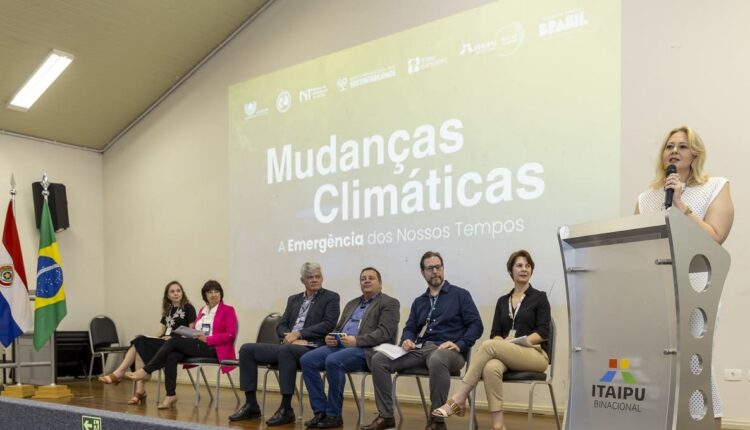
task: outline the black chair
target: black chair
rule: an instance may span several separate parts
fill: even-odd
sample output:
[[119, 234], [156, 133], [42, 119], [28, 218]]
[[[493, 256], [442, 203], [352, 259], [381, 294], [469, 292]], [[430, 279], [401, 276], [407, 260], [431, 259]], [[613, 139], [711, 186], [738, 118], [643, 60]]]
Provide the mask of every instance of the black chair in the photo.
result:
[[[365, 395], [366, 379], [372, 374], [368, 369], [363, 371], [347, 372], [346, 374], [349, 382], [353, 397], [358, 409], [359, 419], [359, 426], [365, 425]], [[360, 394], [358, 395], [353, 379], [353, 376], [360, 376]], [[396, 344], [398, 337], [398, 332], [396, 332], [390, 343]]]
[[[404, 417], [397, 395], [397, 382], [400, 377], [414, 377], [416, 380], [426, 419], [429, 420], [431, 416], [431, 411], [426, 403], [426, 399], [420, 378], [429, 377], [429, 371], [426, 366], [421, 366], [402, 370], [396, 373], [393, 380], [393, 399], [401, 421], [403, 421]], [[464, 375], [468, 368], [471, 358], [471, 349], [469, 349], [465, 365], [463, 369]], [[462, 379], [462, 372], [460, 371], [451, 373], [451, 379]], [[473, 399], [470, 400], [473, 406]]]
[[106, 366], [106, 359], [109, 354], [116, 353], [125, 353], [129, 348], [129, 346], [120, 345], [115, 324], [110, 318], [104, 315], [97, 315], [91, 321], [89, 327], [89, 339], [91, 350], [91, 357], [88, 375], [88, 379], [91, 380], [92, 376], [94, 361], [95, 357], [100, 357], [102, 362], [102, 372], [105, 372]]
[[[364, 418], [365, 420], [365, 411], [364, 407], [365, 403], [365, 387], [366, 381], [368, 376], [372, 376], [370, 371], [356, 371], [354, 372], [348, 372], [346, 373], [351, 389], [353, 397], [358, 409], [359, 421], [359, 425], [365, 425]], [[352, 376], [360, 376], [360, 393], [358, 396], [354, 383]]]
[[[210, 398], [209, 402], [214, 402], [215, 409], [218, 409], [220, 390], [221, 370], [223, 366], [238, 367], [238, 360], [224, 360], [220, 362], [218, 359], [206, 357], [191, 357], [185, 359], [180, 363], [186, 371], [194, 390], [195, 396], [194, 405], [198, 406], [201, 398], [200, 391], [200, 380], [198, 376], [202, 377], [205, 386]], [[204, 366], [216, 366], [217, 370], [215, 391], [216, 393], [215, 399], [203, 369]], [[238, 405], [241, 401], [232, 378], [231, 371], [226, 374]], [[159, 369], [157, 380], [157, 404], [160, 402], [162, 373], [162, 369]], [[197, 374], [194, 379], [191, 370], [194, 366], [198, 368]]]
[[[259, 328], [258, 335], [256, 339], [256, 343], [268, 343], [279, 344], [279, 338], [276, 331], [277, 327], [281, 321], [282, 315], [278, 313], [271, 313], [264, 319]], [[268, 376], [271, 371], [279, 382], [278, 367], [276, 364], [264, 363], [258, 363], [259, 367], [263, 366], [267, 369], [264, 374], [263, 383], [263, 392], [261, 404], [261, 414], [264, 415], [267, 389]], [[298, 415], [298, 419], [302, 419], [304, 406], [303, 403], [304, 381], [300, 372], [299, 383], [295, 390], [298, 401], [299, 408]]]
[[[534, 390], [537, 385], [545, 385], [548, 387], [552, 402], [557, 428], [559, 430], [561, 429], [561, 425], [556, 404], [553, 387], [554, 363], [555, 338], [556, 330], [553, 319], [550, 324], [550, 330], [548, 339], [550, 364], [548, 368], [549, 374], [544, 372], [522, 371], [506, 371], [503, 375], [503, 383], [527, 384], [529, 388], [528, 422], [527, 429], [532, 429], [533, 405], [533, 396]], [[470, 416], [474, 418], [470, 420], [469, 430], [474, 430], [475, 416], [475, 406], [476, 386], [470, 394]]]
[[[214, 397], [212, 393], [203, 369], [204, 366], [215, 366], [217, 369], [215, 392], [216, 390], [215, 403], [215, 408], [218, 409], [220, 390], [221, 369], [225, 366], [237, 367], [237, 364], [228, 364], [228, 362], [233, 362], [237, 363], [237, 360], [226, 360], [220, 361], [214, 358], [197, 357], [195, 358], [187, 358], [181, 363], [183, 366], [194, 366], [198, 368], [198, 373], [202, 378], [210, 397], [210, 401], [214, 401]], [[197, 406], [200, 400], [200, 381], [197, 376], [193, 378], [190, 367], [185, 368], [195, 392], [195, 405]], [[241, 401], [231, 376], [231, 372], [227, 372], [227, 376], [238, 405]]]

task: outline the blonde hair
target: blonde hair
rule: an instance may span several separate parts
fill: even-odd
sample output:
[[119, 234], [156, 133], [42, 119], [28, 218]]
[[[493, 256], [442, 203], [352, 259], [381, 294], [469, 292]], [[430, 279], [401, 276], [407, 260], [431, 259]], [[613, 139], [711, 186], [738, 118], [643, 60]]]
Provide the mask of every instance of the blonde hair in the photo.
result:
[[694, 158], [691, 163], [689, 175], [687, 181], [688, 186], [700, 185], [704, 183], [709, 179], [708, 175], [704, 170], [704, 165], [706, 157], [706, 151], [705, 146], [701, 138], [693, 129], [686, 125], [672, 129], [667, 133], [660, 146], [655, 165], [655, 176], [650, 185], [652, 189], [659, 189], [664, 187], [664, 183], [666, 179], [666, 174], [663, 162], [663, 154], [668, 141], [675, 133], [682, 132], [686, 133], [688, 146]]

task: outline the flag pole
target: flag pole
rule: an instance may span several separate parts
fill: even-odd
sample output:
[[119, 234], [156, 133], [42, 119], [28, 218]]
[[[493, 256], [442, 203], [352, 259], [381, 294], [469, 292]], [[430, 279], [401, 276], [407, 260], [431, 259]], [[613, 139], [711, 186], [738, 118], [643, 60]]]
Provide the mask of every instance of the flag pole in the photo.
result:
[[11, 173], [10, 186], [10, 191], [12, 206], [13, 213], [14, 217], [16, 216], [15, 205], [16, 188], [15, 187], [16, 183], [15, 180], [14, 175], [15, 174]]
[[[15, 367], [15, 376], [16, 384], [6, 386], [2, 393], [2, 397], [8, 397], [23, 398], [32, 396], [34, 393], [34, 386], [30, 384], [23, 384], [21, 378], [21, 367], [35, 366], [40, 364], [45, 365], [47, 363], [22, 363], [19, 350], [19, 339], [17, 336], [13, 341], [12, 345], [14, 358], [14, 362], [7, 365], [0, 366], [4, 369], [13, 366]], [[15, 218], [16, 212], [15, 208], [16, 184], [14, 174], [11, 172], [10, 185], [10, 192], [12, 216]]]
[[[21, 361], [19, 356], [18, 345], [18, 338], [16, 338], [13, 343], [14, 353], [16, 356], [15, 362], [16, 362], [15, 376], [17, 381], [17, 387], [23, 391], [23, 386], [21, 380], [20, 367], [21, 369], [20, 363]], [[14, 175], [12, 171], [10, 181], [10, 188], [11, 208], [14, 218], [16, 214], [15, 207], [15, 199], [16, 193], [15, 184], [16, 186]]]
[[[56, 362], [55, 339], [54, 329], [48, 341], [50, 346], [51, 355], [51, 384], [46, 386], [39, 386], [32, 398], [39, 399], [55, 399], [67, 397], [72, 397], [72, 393], [66, 385], [56, 385]], [[45, 171], [41, 183], [43, 189], [42, 194], [46, 203], [48, 201], [49, 191], [48, 192], [49, 183], [48, 176]]]
[[[51, 382], [50, 386], [54, 387], [56, 384], [56, 354], [54, 342], [54, 331], [49, 341], [50, 342], [51, 360]], [[48, 189], [49, 185], [48, 176], [44, 171], [43, 176], [41, 183], [43, 189], [42, 194], [45, 201], [48, 201], [49, 192]]]

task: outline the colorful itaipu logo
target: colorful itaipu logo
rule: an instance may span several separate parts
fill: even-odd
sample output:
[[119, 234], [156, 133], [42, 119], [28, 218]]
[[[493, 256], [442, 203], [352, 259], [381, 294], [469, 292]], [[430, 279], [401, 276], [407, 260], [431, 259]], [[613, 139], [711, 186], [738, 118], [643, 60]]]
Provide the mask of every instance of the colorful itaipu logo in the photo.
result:
[[621, 358], [619, 359], [613, 358], [608, 359], [609, 365], [609, 370], [601, 377], [600, 382], [604, 382], [611, 383], [614, 379], [618, 372], [621, 373], [624, 382], [630, 384], [636, 384], [637, 382], [633, 374], [629, 371], [630, 367], [630, 360], [626, 358]]

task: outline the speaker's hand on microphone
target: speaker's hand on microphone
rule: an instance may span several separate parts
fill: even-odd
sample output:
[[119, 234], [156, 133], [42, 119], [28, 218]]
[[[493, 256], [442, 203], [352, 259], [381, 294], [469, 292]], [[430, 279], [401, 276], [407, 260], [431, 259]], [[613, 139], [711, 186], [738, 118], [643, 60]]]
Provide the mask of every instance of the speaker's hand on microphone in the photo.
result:
[[682, 202], [681, 195], [683, 190], [685, 186], [681, 181], [678, 174], [674, 173], [667, 176], [665, 183], [665, 190], [672, 189], [674, 194], [672, 199], [673, 205], [681, 210], [684, 210], [684, 202]]

